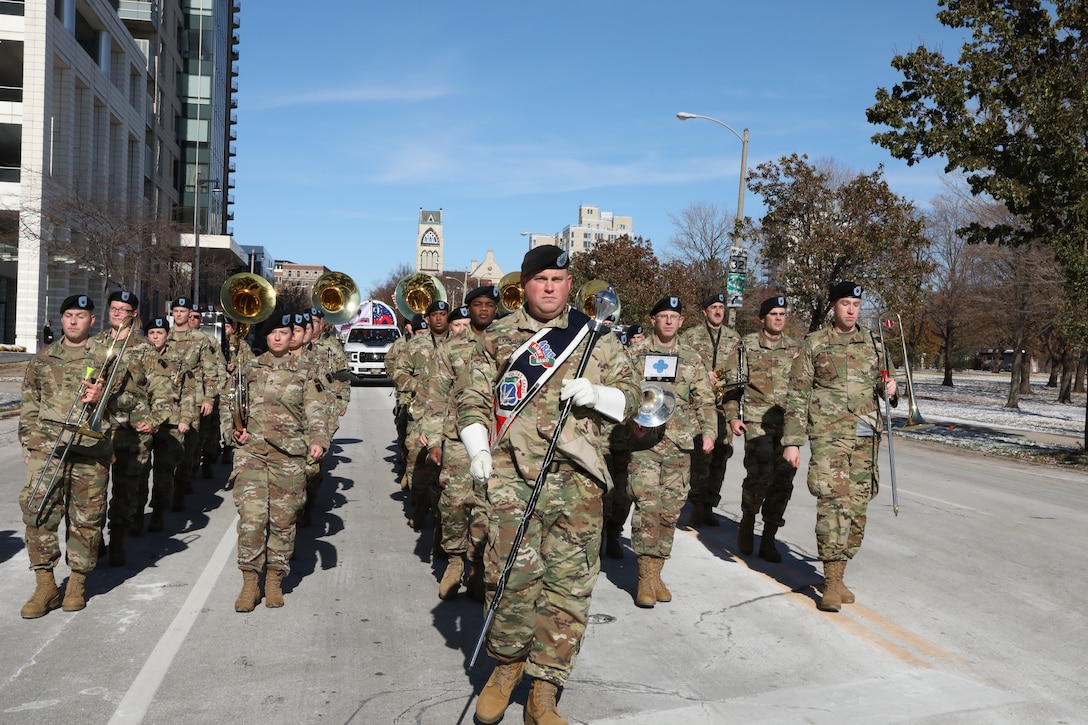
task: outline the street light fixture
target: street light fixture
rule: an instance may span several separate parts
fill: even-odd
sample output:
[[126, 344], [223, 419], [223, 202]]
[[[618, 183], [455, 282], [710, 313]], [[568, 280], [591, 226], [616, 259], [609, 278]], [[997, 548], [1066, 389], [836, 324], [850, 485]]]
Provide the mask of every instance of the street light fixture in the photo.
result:
[[532, 249], [534, 240], [537, 237], [549, 237], [554, 245], [559, 246], [556, 235], [552, 234], [533, 232], [523, 231], [519, 232], [520, 236], [525, 236], [529, 237], [530, 247]]
[[200, 212], [202, 207], [201, 200], [201, 189], [206, 186], [210, 187], [209, 194], [222, 192], [218, 180], [211, 179], [201, 180], [198, 175], [195, 183], [194, 204], [194, 252], [193, 275], [193, 301], [199, 303], [200, 277]]

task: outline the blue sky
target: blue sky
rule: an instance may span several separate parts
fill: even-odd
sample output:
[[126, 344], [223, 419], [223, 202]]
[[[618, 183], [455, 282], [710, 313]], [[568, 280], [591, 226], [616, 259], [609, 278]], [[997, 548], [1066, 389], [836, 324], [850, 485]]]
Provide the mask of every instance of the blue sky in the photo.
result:
[[[633, 218], [634, 233], [651, 240], [658, 255], [667, 258], [675, 231], [669, 218], [698, 201], [716, 202], [735, 214], [742, 143], [726, 129], [706, 120], [678, 121], [679, 110], [717, 118], [738, 130], [750, 128], [749, 167], [796, 152], [863, 172], [883, 163], [892, 189], [922, 206], [941, 191], [942, 163], [934, 162], [908, 167], [868, 140], [877, 129], [864, 120], [877, 88], [897, 82], [889, 60], [924, 43], [955, 54], [963, 36], [938, 24], [936, 0], [791, 0], [744, 3], [721, 0], [552, 0], [547, 3], [422, 1], [378, 2], [256, 0], [242, 4], [235, 238], [239, 243], [265, 245], [276, 258], [324, 266], [350, 274], [365, 292], [399, 264], [413, 262], [419, 208], [444, 208], [446, 268], [463, 268], [491, 249], [504, 272], [517, 269], [528, 242], [521, 231], [553, 233], [576, 221], [581, 203]], [[759, 198], [748, 192], [744, 213], [759, 218]]]

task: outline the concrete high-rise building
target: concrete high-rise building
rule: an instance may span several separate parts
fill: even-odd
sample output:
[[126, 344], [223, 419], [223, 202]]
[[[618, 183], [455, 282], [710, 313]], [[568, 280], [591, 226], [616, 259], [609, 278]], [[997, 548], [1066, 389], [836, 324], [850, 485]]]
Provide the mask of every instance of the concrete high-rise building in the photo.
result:
[[[56, 0], [25, 2], [4, 1], [0, 18], [0, 342], [37, 349], [44, 320], [57, 317], [59, 304], [69, 294], [88, 293], [102, 310], [108, 290], [121, 284], [141, 296], [141, 314], [162, 310], [167, 298], [187, 291], [185, 281], [168, 290], [160, 280], [192, 273], [193, 251], [187, 257], [178, 249], [193, 245], [195, 234], [179, 235], [178, 228], [201, 231], [207, 265], [245, 265], [245, 256], [228, 237], [232, 182], [233, 95], [240, 0]], [[95, 212], [111, 221], [117, 237], [137, 238], [138, 249], [97, 254], [108, 267], [110, 284], [93, 254], [73, 254], [95, 250], [88, 220]], [[228, 190], [217, 197], [213, 188]]]
[[634, 237], [632, 217], [615, 215], [611, 212], [603, 212], [596, 206], [582, 204], [579, 208], [578, 223], [574, 225], [569, 225], [557, 234], [551, 235], [540, 233], [522, 233], [529, 238], [529, 248], [550, 244], [555, 244], [573, 255], [580, 252], [590, 251], [601, 241], [613, 241], [622, 236]]

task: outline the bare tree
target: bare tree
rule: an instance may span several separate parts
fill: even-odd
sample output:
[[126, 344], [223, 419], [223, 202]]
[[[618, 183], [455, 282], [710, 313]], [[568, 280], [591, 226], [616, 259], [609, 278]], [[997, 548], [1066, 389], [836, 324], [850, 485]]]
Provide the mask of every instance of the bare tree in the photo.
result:
[[711, 293], [724, 290], [726, 286], [729, 258], [734, 239], [732, 235], [736, 219], [724, 208], [709, 202], [701, 201], [694, 203], [682, 211], [679, 216], [670, 214], [669, 218], [676, 231], [670, 242], [674, 252], [665, 256], [667, 260], [680, 262], [690, 268], [694, 275], [688, 279], [688, 286], [697, 298], [702, 298]]

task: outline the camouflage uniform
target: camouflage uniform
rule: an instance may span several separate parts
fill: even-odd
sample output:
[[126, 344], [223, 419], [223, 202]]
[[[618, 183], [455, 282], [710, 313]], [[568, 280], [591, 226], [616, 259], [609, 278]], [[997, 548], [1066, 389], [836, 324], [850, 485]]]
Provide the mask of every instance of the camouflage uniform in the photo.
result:
[[[173, 495], [175, 472], [184, 455], [184, 436], [178, 429], [179, 424], [184, 423], [194, 427], [199, 417], [194, 391], [194, 378], [184, 359], [171, 345], [167, 344], [154, 360], [148, 371], [149, 378], [165, 388], [163, 400], [169, 409], [167, 417], [152, 437], [152, 464], [150, 472], [153, 476], [150, 505], [153, 510], [162, 511], [170, 505]], [[148, 500], [148, 471], [141, 479], [137, 500], [137, 511], [141, 513]]]
[[428, 505], [437, 499], [439, 483], [439, 468], [427, 460], [427, 452], [420, 447], [418, 439], [423, 411], [416, 408], [417, 390], [426, 382], [423, 374], [428, 360], [435, 352], [442, 341], [448, 338], [448, 333], [436, 337], [429, 329], [412, 336], [404, 352], [397, 356], [394, 382], [398, 389], [403, 391], [407, 404], [408, 415], [406, 445], [408, 452], [406, 473], [416, 511], [413, 515], [413, 525], [418, 528]]
[[[784, 513], [791, 496], [796, 469], [784, 460], [782, 439], [784, 415], [792, 365], [799, 354], [800, 341], [782, 334], [777, 340], [770, 339], [761, 331], [746, 335], [743, 341], [748, 382], [744, 390], [744, 422], [746, 426], [744, 465], [747, 473], [742, 485], [742, 513], [752, 517], [761, 510], [764, 523], [776, 527], [784, 526]], [[738, 398], [730, 398], [724, 406], [726, 420], [739, 418], [740, 407]]]
[[[819, 558], [825, 562], [847, 561], [857, 553], [864, 535], [868, 502], [876, 495], [878, 484], [875, 460], [881, 426], [876, 390], [883, 390], [881, 371], [883, 362], [879, 340], [871, 331], [858, 328], [844, 335], [830, 326], [807, 335], [791, 368], [782, 446], [802, 446], [807, 434], [811, 449], [807, 483], [810, 493], [817, 497], [816, 533]], [[873, 435], [859, 436], [859, 427], [867, 425], [874, 431]]]
[[[336, 404], [336, 414], [338, 418], [346, 414], [351, 395], [350, 380], [343, 374], [348, 372], [349, 364], [343, 345], [336, 336], [333, 326], [327, 326], [312, 343], [312, 348], [319, 358], [323, 358], [326, 367], [332, 375], [339, 373], [339, 377], [333, 377], [330, 384], [333, 400]], [[335, 427], [339, 427], [338, 421], [334, 421]]]
[[[297, 353], [302, 369], [308, 371], [314, 384], [321, 407], [323, 419], [323, 428], [330, 440], [339, 426], [340, 408], [341, 403], [335, 395], [331, 356], [326, 352], [317, 350], [312, 345], [307, 348], [302, 348]], [[307, 460], [305, 471], [305, 501], [299, 520], [301, 526], [310, 526], [312, 511], [316, 501], [316, 496], [324, 477], [322, 469], [322, 460]]]
[[[198, 328], [192, 328], [182, 331], [172, 328], [168, 338], [168, 344], [172, 345], [185, 360], [187, 368], [194, 375], [194, 391], [197, 410], [205, 402], [214, 403], [215, 397], [219, 394], [220, 376], [220, 368], [217, 361], [212, 338]], [[200, 440], [199, 424], [184, 434], [184, 456], [175, 473], [175, 480], [173, 508], [178, 509], [183, 508], [183, 496], [191, 490], [191, 482], [193, 471], [198, 459]]]
[[674, 355], [678, 357], [675, 382], [662, 384], [671, 386], [676, 394], [676, 409], [670, 419], [662, 426], [645, 430], [641, 438], [635, 432], [628, 437], [631, 448], [631, 468], [629, 476], [629, 489], [634, 508], [632, 516], [632, 548], [637, 555], [665, 559], [670, 556], [677, 519], [687, 499], [691, 452], [701, 435], [714, 436], [715, 424], [714, 395], [701, 356], [678, 339], [671, 348], [663, 347], [652, 334], [645, 339], [631, 346], [628, 351], [636, 373], [643, 373], [647, 355]]
[[[611, 484], [603, 459], [602, 416], [594, 410], [575, 406], [562, 432], [552, 472], [547, 475], [487, 638], [487, 653], [504, 664], [527, 659], [525, 673], [560, 686], [567, 681], [584, 634], [591, 596], [600, 569], [601, 497]], [[488, 590], [494, 591], [555, 428], [562, 405], [559, 400], [562, 378], [573, 377], [584, 347], [577, 350], [523, 410], [493, 449], [494, 467], [487, 488], [489, 527], [485, 558]], [[495, 386], [515, 350], [544, 327], [567, 327], [568, 311], [546, 324], [535, 320], [523, 308], [494, 323], [483, 335], [458, 383], [458, 430], [478, 422], [491, 429], [494, 413]], [[637, 378], [616, 336], [604, 334], [597, 343], [584, 375], [593, 383], [613, 387], [624, 393], [626, 414], [636, 409], [640, 396]]]
[[[691, 455], [691, 489], [689, 497], [693, 504], [704, 506], [709, 513], [720, 502], [727, 461], [733, 455], [732, 434], [726, 418], [719, 409], [717, 416], [717, 433], [713, 452], [709, 455], [703, 453], [698, 440]], [[679, 335], [682, 346], [696, 350], [703, 358], [707, 372], [724, 370], [725, 380], [735, 379], [737, 368], [737, 354], [740, 338], [735, 331], [724, 325], [714, 332], [705, 323], [685, 329]]]
[[[61, 338], [38, 352], [28, 365], [22, 388], [19, 435], [24, 457], [29, 459], [25, 482], [19, 498], [26, 531], [26, 543], [32, 570], [52, 570], [60, 557], [59, 527], [62, 516], [67, 518], [66, 560], [73, 572], [86, 573], [95, 568], [106, 510], [107, 481], [112, 453], [113, 416], [105, 413], [101, 419], [102, 439], [76, 434], [53, 493], [49, 498], [41, 524], [37, 523], [37, 510], [52, 471], [52, 465], [32, 502], [30, 497], [56, 441], [60, 441], [59, 453], [72, 436], [61, 427], [81, 390], [81, 383], [90, 373], [102, 371], [107, 347], [91, 339], [84, 347], [67, 347]], [[124, 387], [108, 398], [106, 412], [114, 413], [121, 396], [135, 397], [132, 390]], [[98, 406], [79, 403], [71, 420], [75, 422], [81, 409], [86, 407], [88, 419]], [[122, 387], [132, 383], [126, 376], [120, 376]]]
[[[325, 427], [327, 418], [325, 406], [301, 359], [291, 353], [278, 357], [265, 352], [246, 366], [249, 393], [248, 442], [237, 449], [230, 479], [240, 518], [238, 525], [238, 564], [240, 569], [260, 572], [266, 567], [287, 572], [294, 547], [296, 516], [304, 501], [304, 478], [309, 446], [316, 444], [327, 450], [329, 442]], [[224, 437], [233, 442], [234, 418], [224, 409], [221, 420]]]
[[[211, 478], [212, 474], [210, 464], [217, 461], [222, 451], [222, 442], [220, 429], [218, 423], [220, 419], [220, 407], [222, 400], [222, 393], [229, 391], [231, 383], [230, 375], [226, 368], [226, 359], [218, 340], [211, 339], [211, 353], [214, 357], [215, 363], [215, 378], [212, 410], [207, 416], [203, 416], [200, 428], [199, 450], [200, 454], [196, 457], [200, 459], [204, 477]], [[206, 394], [210, 391], [206, 384]], [[197, 461], [193, 461], [195, 471]]]
[[403, 473], [407, 458], [407, 448], [408, 398], [407, 394], [397, 382], [395, 374], [397, 362], [407, 347], [410, 337], [402, 335], [396, 339], [387, 352], [384, 361], [385, 369], [388, 377], [394, 385], [396, 397], [393, 412], [397, 434], [397, 460], [394, 468], [399, 473]]

